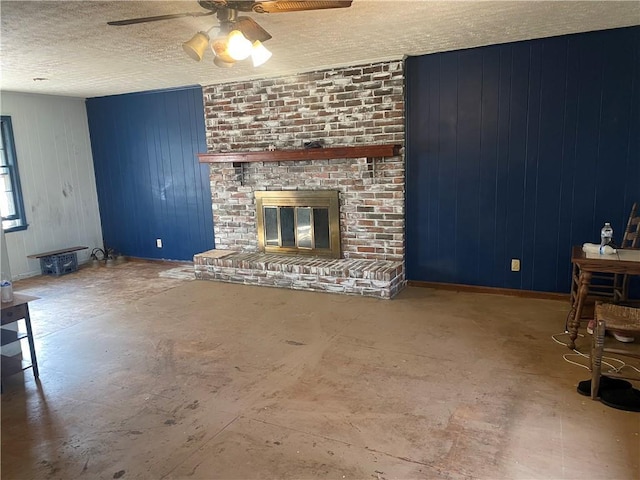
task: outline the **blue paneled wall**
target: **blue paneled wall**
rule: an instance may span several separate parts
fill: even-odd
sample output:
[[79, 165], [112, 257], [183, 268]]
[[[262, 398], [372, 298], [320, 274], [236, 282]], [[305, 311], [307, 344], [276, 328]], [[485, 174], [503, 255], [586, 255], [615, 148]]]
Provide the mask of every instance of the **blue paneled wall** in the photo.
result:
[[[105, 245], [128, 256], [158, 259], [191, 260], [194, 254], [213, 248], [213, 224], [208, 166], [199, 164], [195, 154], [206, 151], [202, 92], [200, 87], [190, 87], [176, 90], [122, 95], [88, 99], [86, 103], [94, 162], [100, 212]], [[156, 246], [157, 238], [162, 239], [162, 249]]]
[[[640, 200], [640, 27], [635, 27], [522, 42], [409, 58], [406, 63], [407, 167], [407, 271], [410, 280], [452, 283], [566, 293], [570, 285], [570, 246], [599, 240], [599, 230], [606, 220], [611, 222], [619, 240], [633, 202]], [[511, 258], [521, 259], [521, 272], [510, 272]]]

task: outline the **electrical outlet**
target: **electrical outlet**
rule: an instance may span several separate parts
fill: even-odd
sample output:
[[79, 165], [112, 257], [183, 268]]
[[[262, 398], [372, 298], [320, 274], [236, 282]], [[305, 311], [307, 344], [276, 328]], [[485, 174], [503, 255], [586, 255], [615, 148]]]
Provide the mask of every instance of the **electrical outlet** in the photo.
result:
[[162, 239], [158, 238], [157, 240], [156, 238], [156, 244], [157, 248], [161, 248], [163, 247], [162, 243]]
[[511, 271], [514, 272], [519, 272], [520, 270], [520, 260], [518, 259], [512, 259], [511, 262]]

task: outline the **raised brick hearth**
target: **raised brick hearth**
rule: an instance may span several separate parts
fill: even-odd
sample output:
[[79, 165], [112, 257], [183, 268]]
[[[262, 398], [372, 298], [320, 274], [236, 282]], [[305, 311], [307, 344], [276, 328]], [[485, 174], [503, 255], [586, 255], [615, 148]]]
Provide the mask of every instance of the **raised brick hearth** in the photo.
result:
[[[216, 249], [233, 251], [219, 256], [206, 252], [193, 257], [198, 278], [390, 298], [405, 286], [404, 261], [405, 246], [404, 219], [404, 157], [400, 154], [384, 158], [334, 158], [283, 162], [211, 163], [211, 185]], [[203, 87], [204, 95], [208, 152], [265, 152], [270, 145], [279, 150], [303, 150], [305, 142], [318, 141], [329, 147], [386, 144], [404, 145], [403, 62], [396, 61], [285, 77]], [[255, 192], [266, 190], [339, 190], [341, 260], [258, 254]]]
[[214, 250], [194, 256], [196, 278], [254, 285], [267, 286], [378, 297], [390, 299], [404, 286], [404, 274], [402, 262], [304, 257], [257, 253], [248, 253], [220, 250]]

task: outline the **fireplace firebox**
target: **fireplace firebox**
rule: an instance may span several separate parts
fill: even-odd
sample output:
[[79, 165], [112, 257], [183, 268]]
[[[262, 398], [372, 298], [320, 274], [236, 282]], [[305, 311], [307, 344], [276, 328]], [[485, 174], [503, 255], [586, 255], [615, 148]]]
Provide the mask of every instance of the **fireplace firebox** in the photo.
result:
[[339, 218], [339, 192], [335, 190], [305, 191], [288, 191], [255, 191], [257, 220], [258, 244], [260, 251], [267, 253], [319, 256], [335, 258], [341, 258]]

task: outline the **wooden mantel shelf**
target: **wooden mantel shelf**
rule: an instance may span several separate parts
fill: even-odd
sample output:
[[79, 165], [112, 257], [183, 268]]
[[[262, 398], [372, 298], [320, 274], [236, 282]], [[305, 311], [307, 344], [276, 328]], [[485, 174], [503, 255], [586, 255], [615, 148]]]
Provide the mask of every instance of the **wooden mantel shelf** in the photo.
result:
[[330, 159], [357, 158], [376, 158], [391, 157], [400, 155], [401, 146], [396, 144], [386, 144], [382, 145], [369, 145], [327, 148], [315, 148], [291, 150], [260, 151], [240, 152], [214, 153], [204, 153], [198, 154], [199, 163], [219, 163], [232, 162], [236, 163], [257, 162], [270, 162]]

